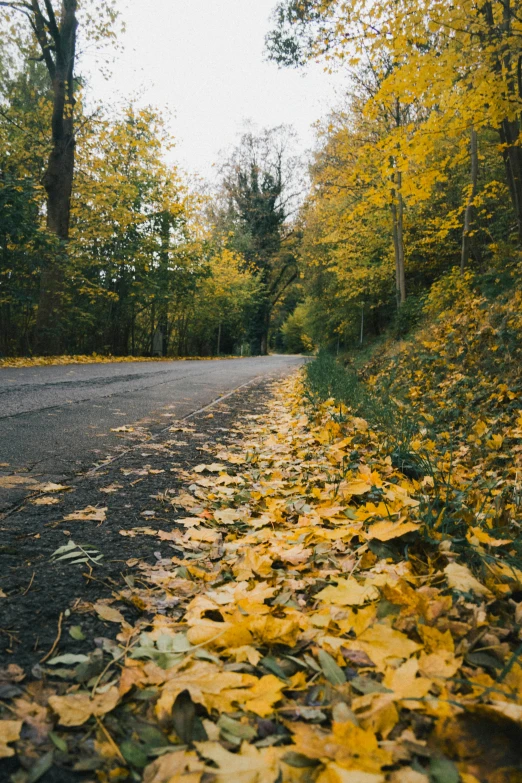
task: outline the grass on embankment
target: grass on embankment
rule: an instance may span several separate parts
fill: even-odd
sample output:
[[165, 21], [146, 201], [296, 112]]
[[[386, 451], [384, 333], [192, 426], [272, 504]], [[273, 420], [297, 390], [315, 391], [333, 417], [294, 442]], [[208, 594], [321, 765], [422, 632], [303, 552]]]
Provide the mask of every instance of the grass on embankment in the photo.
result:
[[[418, 481], [426, 541], [438, 545], [445, 539], [474, 569], [483, 571], [497, 562], [505, 569], [522, 569], [522, 542], [517, 532], [522, 520], [522, 291], [518, 266], [511, 269], [510, 284], [495, 292], [493, 285], [484, 291], [484, 279], [469, 273], [463, 276], [450, 275], [432, 288], [425, 310], [425, 322], [408, 340], [382, 342], [364, 366], [348, 370], [324, 352], [306, 368], [306, 391], [311, 405], [331, 397], [337, 401], [339, 418], [350, 412], [367, 420], [380, 443], [383, 454], [408, 477]], [[431, 487], [429, 492], [422, 491], [422, 482]], [[355, 462], [365, 456], [354, 454]]]

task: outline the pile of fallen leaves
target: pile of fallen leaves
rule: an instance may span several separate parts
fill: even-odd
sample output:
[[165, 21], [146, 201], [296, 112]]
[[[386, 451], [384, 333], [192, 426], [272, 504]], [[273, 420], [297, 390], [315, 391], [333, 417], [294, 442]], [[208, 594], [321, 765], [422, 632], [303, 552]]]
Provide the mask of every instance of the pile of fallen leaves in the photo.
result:
[[[115, 357], [111, 355], [102, 355], [94, 353], [89, 355], [77, 355], [45, 356], [0, 358], [0, 368], [13, 368], [58, 365], [83, 364], [115, 363], [136, 362], [154, 362], [177, 361], [202, 360], [213, 360], [227, 358], [232, 358], [227, 356], [211, 357], [152, 357], [130, 356], [121, 356]], [[233, 358], [240, 358], [235, 356]]]
[[[328, 401], [316, 409], [305, 409], [299, 378], [277, 385], [268, 416], [251, 416], [240, 447], [219, 451], [185, 478], [185, 489], [176, 498], [164, 497], [179, 510], [176, 523], [127, 531], [129, 535], [155, 535], [172, 545], [172, 555], [152, 565], [128, 561], [134, 571], [112, 601], [89, 607], [107, 622], [119, 624], [118, 643], [102, 637], [88, 656], [55, 655], [40, 666], [40, 678], [8, 702], [0, 726], [1, 756], [17, 753], [24, 767], [12, 777], [14, 783], [34, 783], [52, 764], [85, 772], [92, 781], [142, 780], [146, 783], [299, 783], [511, 783], [522, 780], [522, 643], [522, 573], [511, 563], [521, 518], [515, 501], [503, 507], [502, 536], [493, 527], [493, 517], [483, 511], [465, 474], [466, 466], [446, 475], [447, 496], [468, 495], [460, 525], [466, 526], [466, 550], [446, 531], [443, 500], [432, 476], [402, 474], [383, 447], [382, 437], [367, 421]], [[22, 676], [14, 664], [3, 672], [7, 693]], [[123, 617], [130, 604], [142, 614], [134, 626]], [[510, 436], [522, 439], [522, 426]]]

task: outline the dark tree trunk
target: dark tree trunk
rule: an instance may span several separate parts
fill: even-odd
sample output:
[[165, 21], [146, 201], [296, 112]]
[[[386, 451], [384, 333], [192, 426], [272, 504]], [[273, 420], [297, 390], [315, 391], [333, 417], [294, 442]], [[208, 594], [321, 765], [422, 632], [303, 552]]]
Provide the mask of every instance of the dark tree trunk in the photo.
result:
[[471, 189], [465, 211], [462, 237], [461, 260], [460, 270], [463, 274], [468, 261], [470, 252], [470, 234], [474, 211], [474, 200], [477, 194], [479, 161], [478, 160], [478, 139], [476, 130], [473, 127], [471, 131], [470, 144], [471, 174]]
[[504, 120], [501, 125], [500, 130], [500, 136], [503, 147], [503, 156], [510, 195], [517, 223], [518, 238], [522, 243], [522, 149], [518, 145], [518, 141], [520, 130], [520, 126], [518, 120], [512, 121]]
[[69, 235], [70, 209], [74, 169], [75, 144], [74, 135], [74, 71], [77, 24], [76, 13], [78, 0], [63, 0], [59, 27], [49, 0], [44, 0], [47, 16], [42, 13], [39, 0], [31, 0], [33, 26], [53, 85], [52, 147], [43, 181], [47, 196], [47, 229], [57, 237], [56, 251], [53, 256], [46, 259], [42, 266], [39, 304], [35, 329], [35, 350], [39, 353], [54, 354], [62, 349], [61, 329], [63, 288], [65, 272], [66, 246]]

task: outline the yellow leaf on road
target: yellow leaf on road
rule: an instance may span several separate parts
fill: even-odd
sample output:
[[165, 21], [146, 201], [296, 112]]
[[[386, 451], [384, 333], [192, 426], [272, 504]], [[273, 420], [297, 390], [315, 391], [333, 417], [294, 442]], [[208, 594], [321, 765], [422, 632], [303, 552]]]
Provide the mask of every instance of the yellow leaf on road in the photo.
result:
[[[391, 690], [395, 694], [395, 698], [403, 700], [412, 699], [421, 699], [429, 692], [431, 685], [431, 680], [424, 677], [418, 677], [419, 665], [418, 661], [412, 657], [399, 667], [395, 669], [389, 668], [383, 680], [383, 685]], [[411, 708], [416, 705], [409, 704], [408, 707]]]
[[11, 475], [13, 476], [4, 476], [0, 477], [0, 487], [8, 489], [11, 489], [18, 486], [35, 485], [34, 488], [36, 489], [40, 489], [40, 487], [35, 480], [28, 477]]
[[124, 623], [125, 619], [118, 609], [112, 607], [101, 603], [97, 603], [94, 605], [94, 609], [99, 617], [104, 621], [111, 622]]
[[342, 485], [342, 490], [345, 495], [362, 495], [371, 490], [372, 484], [366, 480], [354, 480]]
[[345, 769], [334, 763], [329, 763], [316, 780], [316, 783], [384, 783], [385, 779], [385, 775], [378, 773], [372, 773], [361, 770], [353, 769]]
[[249, 691], [247, 701], [242, 705], [245, 709], [255, 713], [261, 717], [266, 717], [273, 712], [273, 705], [281, 699], [282, 691], [284, 683], [275, 676], [270, 674], [262, 677]]
[[439, 678], [446, 679], [454, 677], [462, 664], [462, 658], [455, 657], [454, 653], [443, 649], [429, 654], [421, 653], [419, 660], [419, 669], [420, 673], [427, 677], [435, 679]]
[[88, 506], [85, 509], [79, 510], [65, 516], [63, 521], [90, 521], [103, 522], [106, 518], [107, 507], [99, 508]]
[[379, 598], [379, 590], [373, 586], [366, 587], [360, 584], [356, 579], [352, 578], [346, 579], [340, 578], [336, 580], [337, 586], [330, 585], [325, 588], [316, 595], [317, 599], [323, 602], [340, 606], [361, 605]]
[[204, 765], [198, 758], [195, 752], [179, 751], [164, 754], [147, 766], [143, 772], [143, 783], [177, 783], [178, 780], [184, 783], [198, 783], [204, 770]]
[[239, 753], [231, 753], [216, 742], [196, 742], [195, 744], [200, 755], [216, 764], [217, 768], [208, 766], [207, 771], [212, 774], [216, 783], [274, 783], [278, 780], [280, 772], [280, 758], [283, 753], [283, 749], [271, 747], [259, 749], [244, 742]]
[[50, 482], [39, 486], [40, 491], [47, 493], [58, 492], [69, 490], [70, 488], [69, 486]]
[[38, 497], [31, 501], [35, 505], [52, 505], [57, 504], [61, 501], [59, 499], [51, 496], [41, 496], [43, 497]]
[[49, 704], [59, 717], [59, 723], [64, 726], [79, 726], [86, 722], [91, 716], [101, 716], [113, 710], [118, 703], [120, 697], [118, 688], [114, 686], [109, 689], [106, 693], [97, 695], [91, 699], [91, 694], [87, 692], [76, 693], [63, 696], [52, 695], [49, 699]]
[[240, 519], [242, 515], [241, 512], [231, 509], [222, 509], [214, 511], [214, 517], [219, 523], [229, 525]]
[[399, 660], [408, 658], [420, 649], [420, 645], [412, 641], [403, 633], [393, 629], [388, 625], [381, 623], [377, 623], [368, 628], [354, 641], [346, 646], [363, 650], [375, 664], [379, 671], [385, 671], [387, 665], [395, 665]]
[[15, 752], [12, 748], [8, 747], [8, 744], [19, 739], [23, 722], [20, 720], [0, 720], [0, 759], [13, 756]]
[[296, 545], [285, 549], [283, 546], [273, 547], [271, 551], [278, 556], [281, 561], [296, 565], [307, 562], [314, 551], [310, 548], [306, 548], [301, 544]]

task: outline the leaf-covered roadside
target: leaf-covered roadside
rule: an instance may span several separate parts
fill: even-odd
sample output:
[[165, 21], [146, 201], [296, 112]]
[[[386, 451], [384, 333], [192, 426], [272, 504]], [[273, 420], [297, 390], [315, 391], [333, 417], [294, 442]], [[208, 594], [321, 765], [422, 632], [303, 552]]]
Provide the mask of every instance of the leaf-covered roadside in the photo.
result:
[[[127, 535], [154, 535], [172, 544], [174, 556], [151, 566], [141, 562], [111, 603], [88, 607], [107, 622], [119, 624], [118, 644], [101, 638], [88, 656], [56, 655], [42, 664], [43, 679], [27, 684], [24, 695], [7, 700], [0, 731], [3, 756], [17, 752], [30, 772], [15, 772], [14, 783], [32, 783], [53, 764], [86, 772], [88, 781], [142, 780], [146, 783], [204, 783], [212, 781], [334, 783], [461, 783], [518, 781], [521, 774], [522, 668], [519, 664], [522, 574], [511, 562], [521, 514], [514, 500], [493, 516], [495, 493], [479, 502], [474, 469], [463, 455], [449, 463], [432, 448], [437, 473], [409, 478], [395, 466], [382, 431], [330, 401], [314, 407], [305, 407], [299, 378], [278, 385], [268, 417], [252, 416], [240, 449], [218, 451], [186, 478], [186, 489], [171, 501], [180, 512], [176, 524], [127, 530]], [[448, 501], [457, 496], [468, 535], [465, 549], [447, 533]], [[516, 476], [491, 460], [480, 469], [515, 489]], [[130, 604], [143, 613], [135, 627], [125, 621], [125, 609]], [[3, 673], [7, 688], [21, 676], [15, 665]], [[510, 435], [516, 443], [522, 434], [516, 427]], [[425, 512], [439, 508], [438, 518]]]
[[205, 356], [189, 357], [163, 357], [121, 356], [103, 355], [94, 353], [89, 355], [36, 356], [32, 357], [8, 358], [4, 359], [0, 358], [0, 368], [13, 368], [43, 366], [58, 366], [74, 364], [123, 363], [132, 362], [153, 362], [203, 360], [216, 360], [230, 357], [224, 355], [204, 357]]

